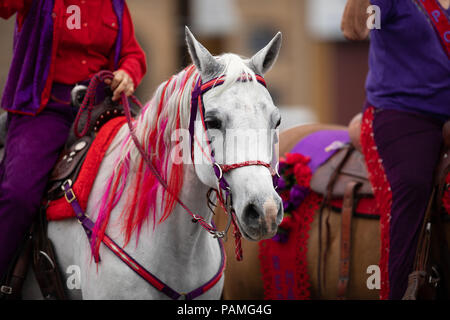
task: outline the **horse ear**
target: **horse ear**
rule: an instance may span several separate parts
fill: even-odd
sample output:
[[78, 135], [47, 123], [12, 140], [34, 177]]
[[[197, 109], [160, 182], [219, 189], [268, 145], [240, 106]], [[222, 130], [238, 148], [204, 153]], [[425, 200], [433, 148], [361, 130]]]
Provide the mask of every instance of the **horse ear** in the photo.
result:
[[250, 66], [257, 74], [263, 75], [270, 70], [276, 61], [278, 57], [281, 48], [282, 40], [282, 33], [278, 32], [268, 45], [262, 49], [257, 53], [250, 59]]
[[204, 80], [207, 80], [213, 77], [220, 72], [221, 67], [219, 63], [203, 45], [195, 39], [189, 28], [185, 26], [186, 41], [190, 55], [194, 64], [200, 72]]

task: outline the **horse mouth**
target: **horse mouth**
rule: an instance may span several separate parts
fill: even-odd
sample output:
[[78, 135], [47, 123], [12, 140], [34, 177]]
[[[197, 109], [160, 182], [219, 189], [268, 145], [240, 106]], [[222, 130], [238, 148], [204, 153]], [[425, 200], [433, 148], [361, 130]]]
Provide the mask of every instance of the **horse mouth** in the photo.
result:
[[256, 242], [261, 240], [265, 237], [262, 236], [258, 237], [252, 236], [247, 232], [246, 228], [243, 227], [240, 222], [239, 219], [236, 219], [237, 223], [238, 226], [240, 231], [244, 238], [250, 241], [254, 241]]
[[250, 236], [245, 230], [241, 229], [242, 233], [244, 237], [245, 238], [251, 241], [258, 241], [258, 240]]

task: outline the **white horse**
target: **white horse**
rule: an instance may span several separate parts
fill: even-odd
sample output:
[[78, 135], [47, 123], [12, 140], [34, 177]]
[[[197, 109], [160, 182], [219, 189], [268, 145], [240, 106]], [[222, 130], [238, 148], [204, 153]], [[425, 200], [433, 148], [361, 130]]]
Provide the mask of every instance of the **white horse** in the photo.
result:
[[[242, 81], [242, 74], [255, 79], [255, 74], [264, 75], [274, 64], [281, 46], [281, 37], [280, 33], [264, 48], [250, 59], [244, 59], [232, 53], [214, 57], [202, 46], [186, 27], [186, 40], [194, 66], [182, 71], [160, 86], [135, 123], [137, 137], [144, 145], [154, 161], [161, 164], [162, 175], [179, 191], [178, 196], [193, 212], [211, 223], [212, 213], [207, 206], [205, 195], [209, 189], [217, 187], [217, 178], [210, 163], [198, 144], [194, 143], [194, 165], [187, 163], [176, 169], [169, 154], [174, 145], [171, 136], [176, 129], [185, 129], [189, 126], [192, 90], [200, 75], [203, 83], [223, 75], [226, 80], [224, 84], [207, 92], [204, 96], [205, 122], [226, 135], [228, 129], [275, 129], [279, 124], [280, 116], [267, 89], [256, 81]], [[155, 203], [148, 204], [143, 221], [136, 222], [143, 212], [131, 213], [127, 202], [134, 192], [146, 192], [145, 186], [136, 187], [137, 175], [144, 176], [145, 166], [138, 166], [143, 160], [130, 137], [128, 126], [124, 125], [114, 139], [102, 162], [88, 201], [87, 214], [98, 223], [99, 211], [105, 198], [105, 190], [112, 178], [125, 179], [123, 195], [111, 211], [106, 233], [138, 262], [177, 292], [189, 292], [211, 279], [219, 269], [221, 253], [217, 239], [196, 224], [181, 206], [174, 200], [170, 206], [169, 196], [160, 185], [153, 192]], [[104, 246], [100, 246], [101, 261], [98, 265], [93, 261], [89, 242], [83, 229], [75, 219], [49, 222], [48, 233], [55, 246], [56, 254], [68, 287], [69, 297], [73, 299], [168, 299], [165, 294], [157, 290], [141, 278]], [[245, 166], [224, 174], [230, 187], [238, 224], [241, 232], [247, 239], [257, 241], [274, 235], [283, 215], [281, 200], [274, 188], [270, 172], [265, 166]], [[202, 299], [220, 299], [224, 282], [223, 277], [212, 288], [198, 298]], [[30, 275], [25, 285], [24, 298], [36, 298], [38, 288]], [[217, 140], [211, 143], [216, 159], [222, 158], [221, 150], [226, 149], [228, 142], [226, 138], [221, 146]], [[206, 135], [201, 121], [197, 121], [195, 128], [196, 139]], [[267, 155], [273, 156], [273, 139], [264, 146]], [[182, 181], [176, 180], [171, 173], [180, 169]], [[132, 228], [123, 232], [127, 218]], [[122, 176], [119, 168], [126, 168], [128, 175]], [[236, 154], [249, 154], [248, 150], [238, 150]], [[271, 158], [259, 159], [245, 159], [271, 162]], [[137, 205], [145, 203], [142, 196]], [[152, 144], [152, 133], [157, 139]]]

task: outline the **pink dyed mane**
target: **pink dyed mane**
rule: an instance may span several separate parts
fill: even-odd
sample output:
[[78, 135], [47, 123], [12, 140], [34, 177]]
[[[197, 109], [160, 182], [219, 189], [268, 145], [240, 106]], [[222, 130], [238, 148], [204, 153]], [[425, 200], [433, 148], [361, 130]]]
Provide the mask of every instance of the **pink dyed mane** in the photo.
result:
[[[93, 255], [97, 259], [100, 244], [104, 236], [109, 220], [111, 212], [125, 193], [126, 197], [125, 209], [120, 217], [124, 219], [123, 228], [125, 236], [125, 245], [129, 243], [132, 233], [137, 230], [137, 242], [142, 227], [147, 218], [151, 216], [154, 228], [168, 218], [176, 205], [176, 200], [181, 190], [183, 183], [183, 164], [175, 164], [169, 161], [171, 145], [170, 136], [179, 129], [187, 129], [189, 124], [191, 99], [192, 92], [199, 77], [198, 71], [194, 66], [190, 66], [160, 85], [151, 101], [145, 106], [135, 124], [135, 132], [144, 149], [152, 157], [152, 163], [168, 184], [170, 191], [159, 188], [160, 184], [143, 161], [129, 134], [124, 140], [120, 154], [114, 166], [114, 172], [108, 181], [106, 189], [102, 198], [98, 217], [95, 226], [92, 239]], [[225, 81], [215, 93], [219, 94], [238, 81], [244, 75], [254, 80], [252, 83], [257, 85], [255, 74], [238, 55], [231, 54], [225, 54], [217, 58], [224, 67], [223, 73], [218, 77], [225, 76]], [[157, 208], [157, 195], [161, 191], [161, 207]], [[157, 218], [158, 208], [162, 215]], [[127, 184], [131, 184], [129, 188], [125, 188]], [[132, 176], [130, 172], [137, 173]]]
[[[134, 231], [138, 232], [138, 238], [143, 224], [150, 215], [152, 217], [153, 227], [167, 219], [177, 203], [173, 195], [178, 196], [181, 190], [183, 182], [183, 165], [169, 163], [169, 151], [165, 137], [165, 132], [169, 122], [168, 105], [175, 99], [177, 106], [173, 129], [181, 129], [181, 123], [180, 114], [186, 113], [183, 109], [182, 96], [185, 92], [190, 95], [193, 89], [192, 85], [198, 78], [198, 73], [194, 66], [190, 66], [161, 85], [154, 97], [144, 108], [136, 124], [136, 134], [147, 152], [152, 155], [153, 164], [167, 182], [171, 192], [162, 188], [161, 217], [157, 218], [157, 197], [159, 182], [145, 164], [142, 157], [137, 157], [136, 174], [133, 181], [128, 181], [129, 174], [132, 164], [133, 152], [137, 152], [133, 146], [133, 142], [129, 133], [122, 146], [123, 156], [117, 160], [114, 172], [108, 181], [105, 193], [102, 198], [98, 217], [95, 226], [92, 239], [94, 257], [98, 258], [100, 244], [104, 236], [109, 220], [111, 212], [122, 197], [127, 182], [133, 184], [126, 194], [127, 198], [122, 216], [124, 220], [123, 229], [125, 236], [125, 245], [128, 243]], [[148, 117], [153, 118], [153, 127]], [[158, 108], [151, 111], [150, 108]]]

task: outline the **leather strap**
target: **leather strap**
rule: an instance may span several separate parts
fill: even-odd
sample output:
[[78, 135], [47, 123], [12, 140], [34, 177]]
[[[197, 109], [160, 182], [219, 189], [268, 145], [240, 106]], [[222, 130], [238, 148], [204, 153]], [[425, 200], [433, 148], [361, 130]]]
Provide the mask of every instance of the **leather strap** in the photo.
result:
[[39, 214], [33, 228], [33, 233], [32, 266], [43, 297], [47, 300], [66, 300], [67, 298], [65, 292], [61, 274], [57, 262], [53, 246], [47, 235], [47, 223], [44, 207]]
[[426, 280], [428, 276], [427, 270], [431, 247], [432, 219], [434, 214], [433, 205], [437, 188], [433, 188], [433, 191], [429, 200], [425, 214], [418, 242], [413, 272], [408, 276], [408, 287], [402, 299], [405, 300], [415, 300], [419, 299], [420, 294], [427, 284]]
[[[187, 293], [183, 293], [177, 292], [140, 264], [121, 247], [116, 243], [115, 243], [106, 233], [102, 241], [116, 256], [138, 275], [153, 287], [166, 295], [173, 300], [177, 300], [183, 297], [187, 300], [193, 300], [209, 290], [221, 279], [225, 269], [226, 263], [226, 256], [221, 237], [217, 237], [221, 252], [221, 263], [218, 271], [210, 280], [201, 286]], [[64, 182], [65, 198], [72, 207], [80, 224], [83, 226], [90, 244], [91, 242], [92, 231], [94, 227], [94, 223], [81, 207], [75, 194], [70, 184]], [[96, 262], [100, 262], [99, 257], [95, 257]]]
[[17, 300], [21, 299], [21, 295], [23, 284], [25, 280], [28, 270], [31, 253], [32, 243], [32, 238], [30, 233], [27, 233], [24, 243], [20, 247], [18, 251], [17, 259], [14, 259], [12, 270], [8, 274], [5, 281], [0, 284], [0, 299], [9, 300]]
[[414, 270], [418, 271], [422, 271], [426, 270], [427, 265], [429, 257], [430, 246], [431, 242], [431, 234], [432, 218], [434, 210], [433, 209], [433, 202], [435, 195], [436, 189], [434, 188], [431, 196], [428, 203], [423, 222], [419, 240], [416, 254], [416, 258], [414, 266]]
[[403, 300], [417, 300], [419, 295], [420, 290], [426, 283], [427, 273], [424, 271], [413, 271], [408, 277], [408, 286], [406, 291], [402, 299]]
[[356, 206], [356, 193], [362, 184], [360, 182], [352, 181], [347, 184], [344, 195], [342, 212], [341, 215], [341, 232], [340, 255], [339, 268], [338, 291], [337, 295], [338, 299], [346, 299], [347, 292], [350, 276], [351, 248], [352, 223], [352, 219]]
[[322, 294], [322, 287], [325, 282], [325, 270], [324, 272], [326, 258], [326, 254], [328, 245], [328, 241], [326, 241], [327, 246], [325, 247], [325, 251], [323, 251], [322, 244], [322, 229], [323, 213], [325, 208], [328, 207], [330, 201], [334, 186], [342, 169], [354, 150], [354, 147], [350, 146], [341, 162], [333, 173], [331, 177], [327, 186], [327, 191], [321, 204], [319, 211], [319, 222], [318, 239], [319, 245], [317, 273], [318, 283], [318, 297], [320, 298]]
[[[440, 278], [439, 271], [444, 272], [450, 269], [450, 258], [448, 246], [440, 214], [443, 210], [442, 199], [444, 192], [447, 187], [446, 178], [450, 171], [450, 164], [446, 161], [442, 161], [436, 171], [436, 183], [429, 200], [425, 213], [419, 237], [415, 259], [413, 272], [409, 275], [407, 289], [402, 299], [405, 300], [430, 299], [435, 299], [437, 292], [436, 288], [440, 283], [439, 295], [447, 294], [448, 298], [450, 287], [450, 282], [447, 277]], [[447, 149], [444, 149], [440, 158], [444, 160], [447, 156]]]

